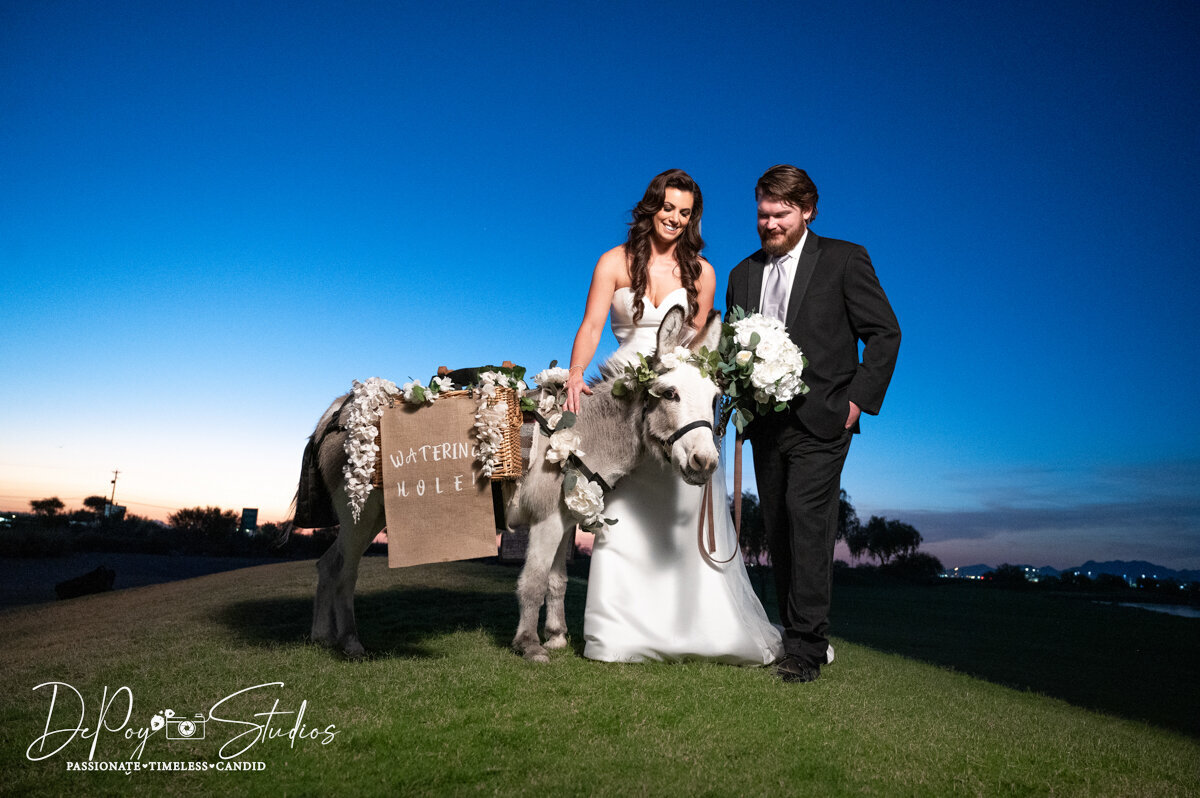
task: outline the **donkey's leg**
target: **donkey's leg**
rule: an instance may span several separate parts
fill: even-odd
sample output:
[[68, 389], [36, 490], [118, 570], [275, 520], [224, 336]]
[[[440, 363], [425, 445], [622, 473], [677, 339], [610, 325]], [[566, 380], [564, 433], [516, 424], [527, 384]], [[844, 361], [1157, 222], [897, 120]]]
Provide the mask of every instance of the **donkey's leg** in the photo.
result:
[[574, 542], [575, 525], [572, 520], [565, 517], [561, 519], [566, 531], [559, 543], [548, 578], [548, 592], [546, 602], [545, 640], [544, 647], [548, 649], [559, 649], [567, 646], [565, 610], [565, 595], [567, 584], [566, 564], [567, 554]]
[[366, 652], [358, 638], [354, 605], [354, 599], [359, 567], [363, 555], [375, 537], [383, 528], [383, 503], [378, 493], [373, 493], [367, 500], [358, 523], [353, 523], [348, 510], [345, 514], [337, 543], [341, 550], [341, 569], [332, 589], [332, 603], [336, 636], [334, 643], [349, 657], [360, 657]]
[[542, 647], [538, 633], [539, 614], [547, 592], [549, 574], [560, 542], [564, 534], [563, 524], [558, 512], [547, 517], [537, 521], [531, 526], [525, 562], [518, 580], [517, 592], [520, 608], [520, 618], [518, 628], [512, 644], [513, 649], [527, 660], [535, 662], [549, 662], [547, 651]]
[[344, 561], [342, 547], [338, 542], [344, 533], [344, 528], [340, 528], [338, 536], [317, 562], [318, 579], [314, 602], [311, 638], [314, 642], [332, 646], [337, 643], [337, 634], [335, 622], [334, 599], [335, 587], [341, 577]]

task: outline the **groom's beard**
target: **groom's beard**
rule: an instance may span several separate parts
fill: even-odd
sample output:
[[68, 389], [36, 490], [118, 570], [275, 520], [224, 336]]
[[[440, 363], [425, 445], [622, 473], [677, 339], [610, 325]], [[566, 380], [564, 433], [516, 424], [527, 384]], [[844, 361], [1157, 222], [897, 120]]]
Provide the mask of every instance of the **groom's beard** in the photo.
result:
[[759, 233], [763, 251], [768, 255], [774, 257], [788, 253], [796, 246], [805, 232], [806, 226], [801, 226], [787, 233], [778, 233], [773, 236], [760, 228]]

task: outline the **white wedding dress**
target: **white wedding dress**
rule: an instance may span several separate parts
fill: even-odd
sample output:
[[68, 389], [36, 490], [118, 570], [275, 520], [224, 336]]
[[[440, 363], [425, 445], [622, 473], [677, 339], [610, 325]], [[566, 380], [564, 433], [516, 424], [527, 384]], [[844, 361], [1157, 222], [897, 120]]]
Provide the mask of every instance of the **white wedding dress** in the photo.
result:
[[[607, 494], [604, 516], [617, 520], [597, 535], [591, 560], [584, 622], [585, 658], [614, 662], [705, 660], [741, 665], [766, 665], [783, 655], [781, 633], [771, 624], [751, 586], [740, 553], [723, 565], [712, 565], [700, 553], [697, 532], [703, 487], [687, 485], [671, 468], [650, 455]], [[609, 362], [618, 365], [654, 351], [657, 329], [666, 312], [676, 304], [687, 308], [684, 288], [676, 289], [657, 307], [643, 297], [644, 315], [634, 324], [631, 288], [617, 289], [611, 310], [611, 327], [621, 345]], [[725, 560], [736, 550], [737, 542], [728, 508], [723, 470], [713, 474], [716, 541], [715, 561]]]

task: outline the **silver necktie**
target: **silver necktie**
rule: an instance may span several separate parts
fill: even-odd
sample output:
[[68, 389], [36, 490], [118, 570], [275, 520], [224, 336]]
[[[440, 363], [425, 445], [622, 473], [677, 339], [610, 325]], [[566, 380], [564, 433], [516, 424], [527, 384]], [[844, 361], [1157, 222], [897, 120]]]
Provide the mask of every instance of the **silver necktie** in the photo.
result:
[[762, 306], [762, 311], [764, 315], [785, 321], [785, 312], [788, 290], [784, 265], [786, 255], [775, 260], [767, 269], [765, 277]]

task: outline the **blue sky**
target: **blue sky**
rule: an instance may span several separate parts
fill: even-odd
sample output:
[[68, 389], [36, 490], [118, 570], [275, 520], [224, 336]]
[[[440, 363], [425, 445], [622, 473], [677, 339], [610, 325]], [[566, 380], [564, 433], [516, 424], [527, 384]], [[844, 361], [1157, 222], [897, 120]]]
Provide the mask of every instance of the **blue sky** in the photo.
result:
[[790, 161], [808, 170], [822, 193], [815, 232], [865, 244], [901, 322], [905, 342], [883, 412], [854, 443], [843, 481], [859, 511], [913, 522], [947, 565], [1017, 561], [1066, 567], [1093, 559], [1149, 559], [1171, 567], [1200, 567], [1200, 429], [1188, 402], [1197, 395], [1198, 206], [1197, 7], [1193, 4], [1034, 3], [662, 4], [459, 3], [446, 10], [416, 3], [0, 2], [0, 508], [25, 509], [28, 499], [59, 494], [69, 505], [106, 490], [118, 468], [117, 501], [154, 518], [185, 505], [258, 506], [264, 519], [282, 518], [292, 495], [304, 440], [327, 403], [358, 377], [426, 378], [434, 369], [510, 359], [536, 369], [568, 357], [595, 258], [622, 239], [629, 211], [654, 173], [684, 167], [704, 189], [703, 231], [722, 291], [728, 271], [755, 248], [753, 182], [771, 164]]

